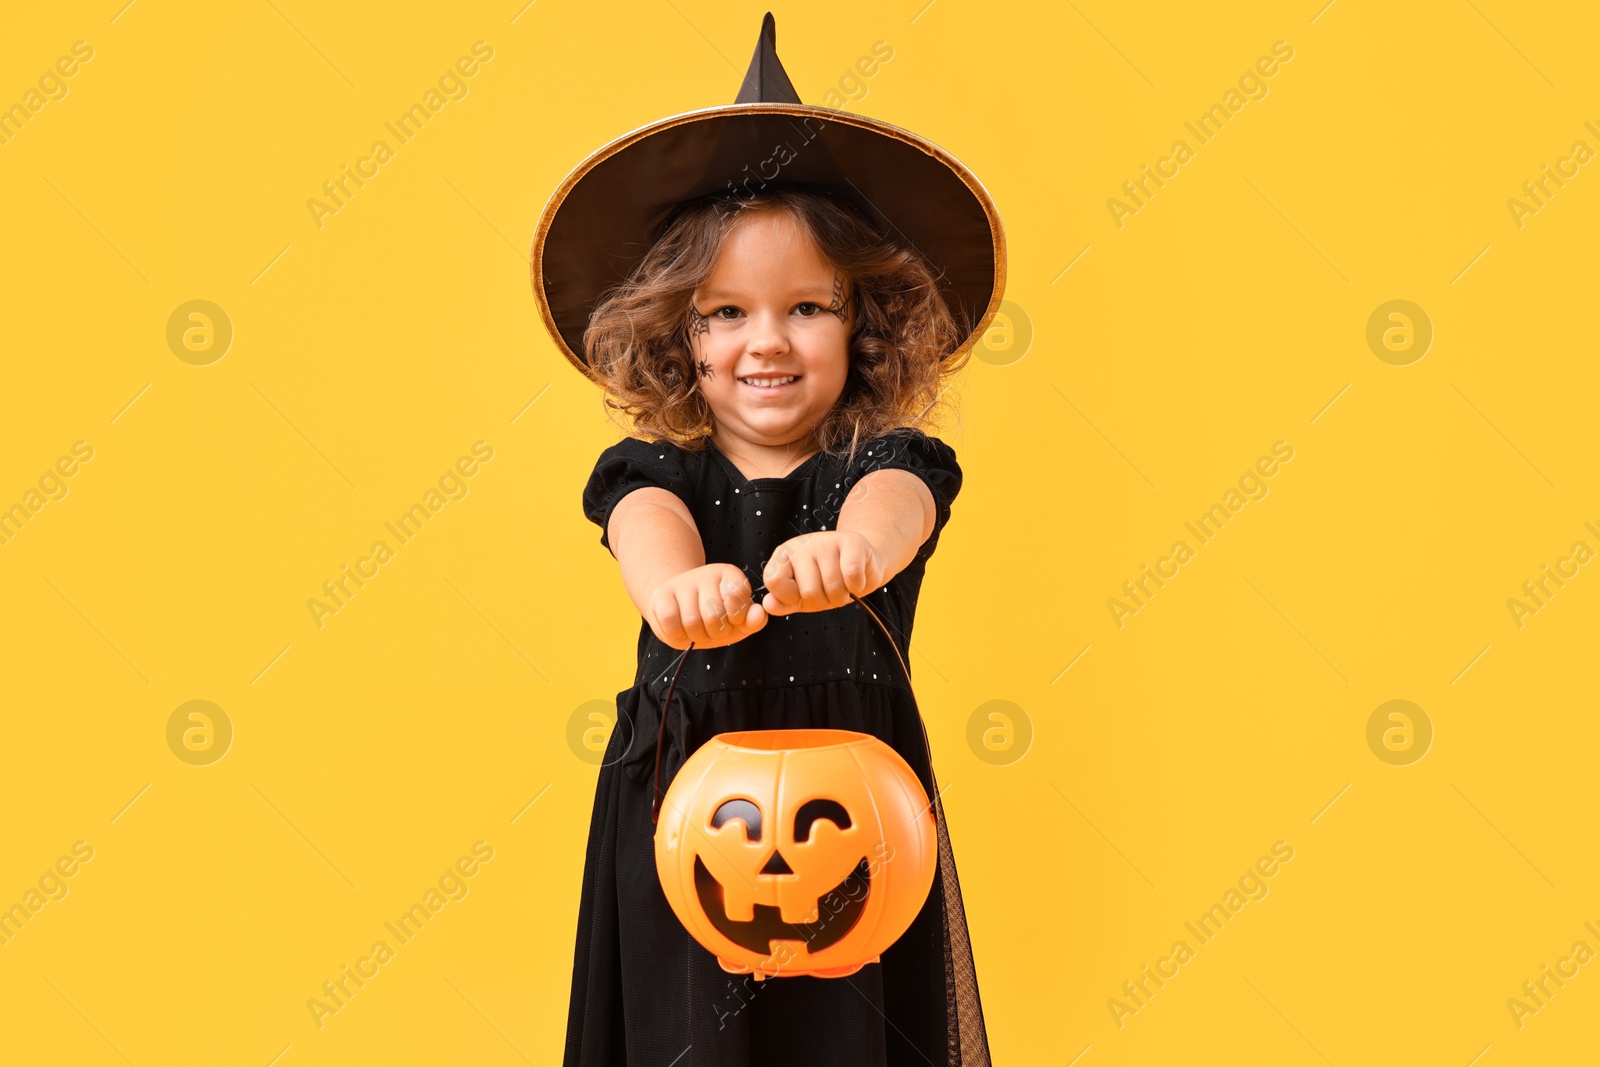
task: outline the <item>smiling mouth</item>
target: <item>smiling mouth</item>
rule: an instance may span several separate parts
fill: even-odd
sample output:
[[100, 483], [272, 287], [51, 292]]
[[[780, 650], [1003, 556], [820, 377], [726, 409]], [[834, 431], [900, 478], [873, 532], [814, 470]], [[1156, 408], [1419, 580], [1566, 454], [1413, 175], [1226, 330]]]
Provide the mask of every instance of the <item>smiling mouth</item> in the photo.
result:
[[[864, 857], [839, 884], [822, 895], [818, 902], [819, 921], [814, 923], [787, 923], [782, 920], [779, 907], [757, 903], [753, 905], [753, 918], [748, 921], [732, 920], [726, 913], [723, 887], [707, 869], [700, 857], [696, 855], [694, 867], [695, 886], [701, 907], [713, 927], [734, 943], [750, 951], [766, 954], [774, 951], [770, 943], [774, 940], [800, 941], [806, 943], [809, 954], [816, 954], [839, 942], [859, 921], [871, 892], [869, 861]], [[838, 911], [821, 919], [822, 903], [837, 894], [844, 902]], [[853, 880], [865, 886], [858, 899], [852, 899], [846, 891]]]
[[800, 375], [789, 375], [785, 376], [759, 376], [743, 377], [737, 379], [741, 384], [751, 388], [762, 394], [776, 394], [800, 380]]

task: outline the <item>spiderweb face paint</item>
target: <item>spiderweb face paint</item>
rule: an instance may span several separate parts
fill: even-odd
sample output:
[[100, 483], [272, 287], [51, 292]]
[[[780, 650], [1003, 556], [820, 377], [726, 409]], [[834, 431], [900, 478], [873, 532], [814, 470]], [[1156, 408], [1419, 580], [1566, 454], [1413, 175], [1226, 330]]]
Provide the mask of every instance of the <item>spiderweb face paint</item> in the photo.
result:
[[709, 333], [709, 320], [707, 316], [701, 313], [691, 304], [689, 311], [689, 330], [691, 338], [705, 335]]
[[846, 310], [853, 294], [846, 295], [844, 291], [844, 279], [835, 273], [833, 284], [833, 293], [831, 303], [822, 309], [834, 315], [842, 322], [846, 322]]

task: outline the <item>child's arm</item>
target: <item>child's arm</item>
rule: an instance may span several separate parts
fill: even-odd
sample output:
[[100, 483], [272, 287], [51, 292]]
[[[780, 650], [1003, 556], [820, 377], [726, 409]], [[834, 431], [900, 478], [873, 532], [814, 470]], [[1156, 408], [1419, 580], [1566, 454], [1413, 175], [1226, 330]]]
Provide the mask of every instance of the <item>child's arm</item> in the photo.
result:
[[934, 530], [937, 509], [931, 492], [921, 476], [902, 469], [880, 469], [863, 476], [851, 490], [842, 507], [836, 529], [804, 534], [779, 546], [763, 572], [768, 591], [764, 604], [768, 614], [781, 615], [801, 611], [820, 611], [849, 604], [851, 592], [862, 597], [878, 589], [910, 564]]
[[765, 626], [766, 615], [760, 605], [752, 604], [749, 581], [736, 565], [721, 563], [707, 565], [702, 541], [690, 510], [676, 494], [663, 488], [647, 486], [628, 493], [614, 506], [607, 527], [609, 544], [619, 563], [625, 590], [656, 636], [671, 647], [684, 650], [692, 640], [697, 648], [718, 647], [739, 641]]

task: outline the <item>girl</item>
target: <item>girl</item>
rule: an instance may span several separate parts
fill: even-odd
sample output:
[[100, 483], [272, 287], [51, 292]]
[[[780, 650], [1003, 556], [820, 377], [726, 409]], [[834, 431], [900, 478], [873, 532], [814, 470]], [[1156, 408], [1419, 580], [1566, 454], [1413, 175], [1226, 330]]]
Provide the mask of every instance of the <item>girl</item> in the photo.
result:
[[[608, 145], [570, 175], [546, 208], [534, 245], [535, 289], [545, 321], [565, 354], [609, 394], [608, 406], [631, 417], [635, 434], [602, 452], [583, 493], [583, 513], [598, 526], [642, 619], [635, 685], [617, 695], [618, 716], [600, 771], [586, 852], [564, 1065], [989, 1065], [989, 1055], [959, 886], [924, 731], [905, 669], [919, 585], [963, 479], [952, 448], [918, 428], [998, 305], [1004, 275], [1000, 220], [975, 178], [934, 145], [882, 123], [800, 104], [777, 61], [770, 13], [736, 105], [677, 116]], [[871, 733], [898, 751], [934, 803], [940, 858], [931, 893], [910, 928], [874, 962], [847, 976], [780, 975], [760, 982], [725, 971], [670, 911], [655, 870], [653, 836], [661, 796], [688, 755], [713, 735], [733, 730], [831, 728]], [[734, 183], [758, 152], [777, 159], [786, 146], [788, 176]]]

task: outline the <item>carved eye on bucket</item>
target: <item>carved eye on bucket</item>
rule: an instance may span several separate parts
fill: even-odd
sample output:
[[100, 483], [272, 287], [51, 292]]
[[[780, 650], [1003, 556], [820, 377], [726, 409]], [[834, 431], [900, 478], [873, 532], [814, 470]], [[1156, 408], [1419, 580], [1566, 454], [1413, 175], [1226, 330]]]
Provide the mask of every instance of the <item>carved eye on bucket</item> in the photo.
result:
[[814, 799], [803, 804], [796, 815], [794, 838], [795, 842], [805, 842], [809, 840], [812, 826], [817, 820], [827, 820], [832, 822], [840, 829], [847, 829], [852, 825], [848, 814], [842, 805], [836, 801], [828, 799]]
[[716, 810], [711, 821], [712, 828], [717, 828], [732, 820], [737, 820], [743, 823], [747, 841], [760, 842], [762, 833], [762, 823], [760, 809], [751, 801], [740, 797], [723, 802]]

